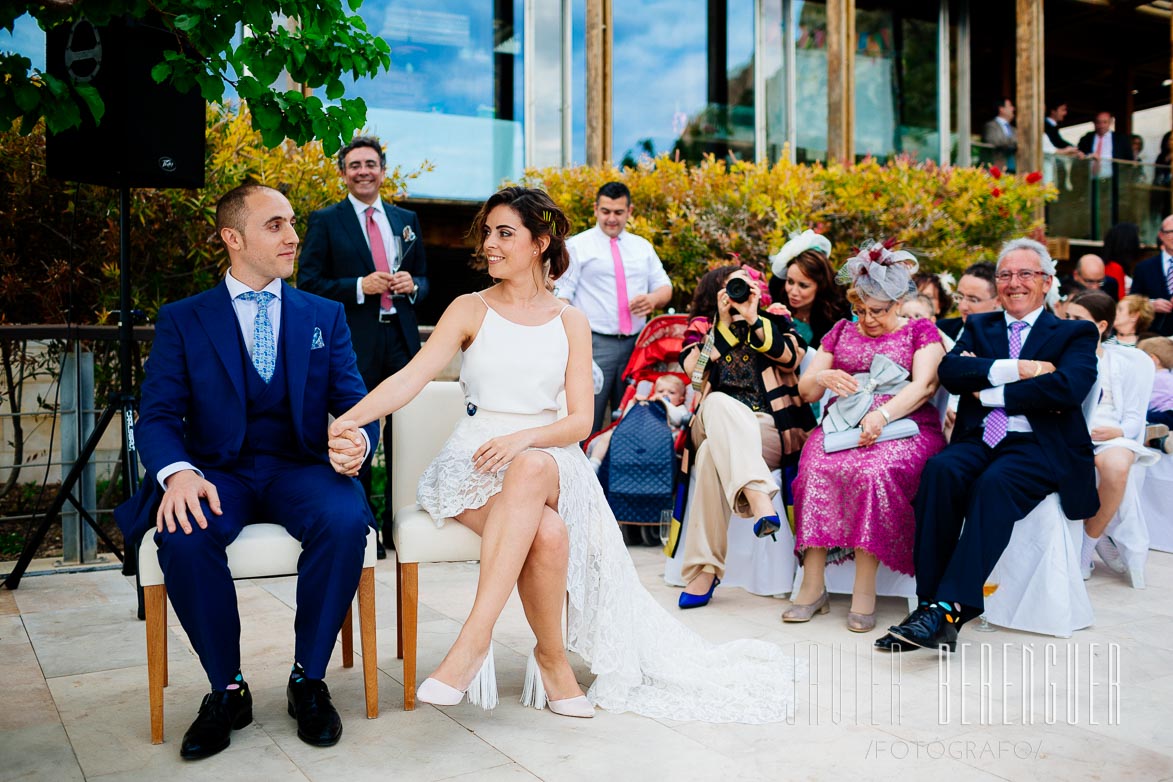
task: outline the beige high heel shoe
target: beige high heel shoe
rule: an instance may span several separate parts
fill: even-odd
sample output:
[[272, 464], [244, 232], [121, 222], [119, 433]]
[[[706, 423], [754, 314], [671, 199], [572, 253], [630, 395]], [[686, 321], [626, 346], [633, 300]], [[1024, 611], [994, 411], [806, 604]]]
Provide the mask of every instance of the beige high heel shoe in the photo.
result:
[[493, 649], [491, 641], [488, 651], [477, 673], [467, 687], [461, 690], [430, 677], [417, 687], [416, 697], [419, 701], [440, 706], [454, 706], [460, 704], [466, 695], [471, 705], [480, 706], [486, 710], [492, 710], [498, 703]]
[[594, 718], [594, 707], [584, 695], [558, 700], [548, 700], [534, 652], [531, 651], [527, 663], [525, 679], [521, 701], [522, 705], [529, 706], [540, 710], [547, 706], [553, 713], [564, 716], [580, 718]]

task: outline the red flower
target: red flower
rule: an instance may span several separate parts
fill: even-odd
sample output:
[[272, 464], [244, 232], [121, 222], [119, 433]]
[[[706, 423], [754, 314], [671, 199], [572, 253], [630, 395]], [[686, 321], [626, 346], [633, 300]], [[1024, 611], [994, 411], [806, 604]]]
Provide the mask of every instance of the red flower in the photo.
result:
[[995, 198], [1002, 196], [1002, 191], [998, 187], [994, 187], [991, 191], [991, 195]]
[[1035, 184], [1039, 182], [1043, 179], [1042, 173], [1038, 171], [1035, 171], [1028, 174], [1025, 178], [1026, 184]]
[[1001, 169], [997, 166], [992, 165], [989, 169], [991, 176], [995, 179], [1000, 179], [1002, 175]]

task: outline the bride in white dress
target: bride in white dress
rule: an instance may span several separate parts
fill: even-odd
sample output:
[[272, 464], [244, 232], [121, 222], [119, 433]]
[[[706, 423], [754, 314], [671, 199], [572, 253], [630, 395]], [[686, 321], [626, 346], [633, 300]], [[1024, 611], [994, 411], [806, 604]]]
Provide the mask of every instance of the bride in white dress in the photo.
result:
[[[360, 462], [349, 442], [362, 443], [356, 428], [402, 407], [445, 367], [458, 349], [464, 351], [461, 376], [469, 411], [419, 481], [418, 501], [435, 519], [455, 518], [482, 536], [480, 576], [473, 608], [451, 650], [416, 693], [421, 701], [453, 706], [465, 697], [489, 709], [497, 702], [490, 642], [494, 625], [515, 584], [537, 643], [527, 669], [522, 702], [569, 716], [592, 717], [595, 707], [671, 719], [758, 723], [780, 721], [793, 712], [796, 675], [792, 658], [773, 644], [748, 639], [716, 646], [705, 641], [668, 614], [642, 586], [594, 472], [577, 443], [589, 434], [593, 409], [590, 332], [586, 317], [551, 294], [552, 281], [564, 272], [569, 261], [564, 242], [570, 225], [558, 206], [541, 190], [510, 186], [491, 197], [478, 213], [471, 234], [496, 284], [481, 293], [458, 297], [446, 310], [428, 341], [407, 367], [386, 380], [331, 427], [335, 469], [355, 471]], [[568, 646], [588, 663], [596, 678], [584, 698], [562, 645], [561, 619], [565, 596], [569, 595]], [[567, 416], [558, 417], [558, 396], [565, 390]]]

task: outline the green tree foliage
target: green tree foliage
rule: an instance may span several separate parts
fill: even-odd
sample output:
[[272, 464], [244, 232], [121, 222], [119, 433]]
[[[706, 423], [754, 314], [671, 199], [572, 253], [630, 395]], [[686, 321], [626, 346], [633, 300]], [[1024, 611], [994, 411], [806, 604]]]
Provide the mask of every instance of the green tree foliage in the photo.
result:
[[[45, 30], [83, 16], [99, 26], [116, 17], [151, 18], [166, 26], [189, 53], [170, 52], [151, 71], [157, 82], [169, 81], [180, 90], [198, 88], [206, 101], [220, 102], [229, 83], [249, 106], [253, 124], [267, 147], [275, 147], [288, 138], [300, 145], [317, 138], [330, 155], [366, 123], [366, 104], [361, 98], [345, 99], [342, 76], [371, 77], [390, 66], [390, 46], [381, 38], [368, 32], [362, 18], [354, 13], [362, 0], [285, 0], [22, 0], [0, 3], [0, 27], [12, 31], [16, 19], [28, 12]], [[21, 133], [30, 134], [42, 118], [51, 133], [79, 126], [86, 112], [100, 122], [105, 107], [98, 93], [86, 84], [73, 84], [34, 69], [29, 59], [11, 52], [0, 52], [0, 128], [19, 120]], [[274, 87], [284, 70], [295, 83], [324, 92], [325, 101], [317, 95], [306, 95], [299, 89], [280, 90]], [[277, 24], [278, 19], [298, 20], [296, 24]]]

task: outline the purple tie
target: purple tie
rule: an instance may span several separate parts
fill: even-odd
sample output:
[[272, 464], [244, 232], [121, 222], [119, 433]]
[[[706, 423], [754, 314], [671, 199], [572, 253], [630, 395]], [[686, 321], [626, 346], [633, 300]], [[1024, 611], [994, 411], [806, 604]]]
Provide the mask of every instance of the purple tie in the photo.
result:
[[1166, 281], [1167, 285], [1168, 292], [1173, 296], [1173, 260], [1171, 260], [1167, 275]]
[[[1004, 408], [995, 408], [985, 417], [984, 426], [983, 441], [991, 448], [997, 446], [1006, 435], [1008, 430], [1008, 417]], [[1009, 345], [1009, 357], [1014, 360], [1019, 357], [1022, 345], [1021, 332], [1029, 325], [1023, 321], [1016, 321], [1010, 324]]]

